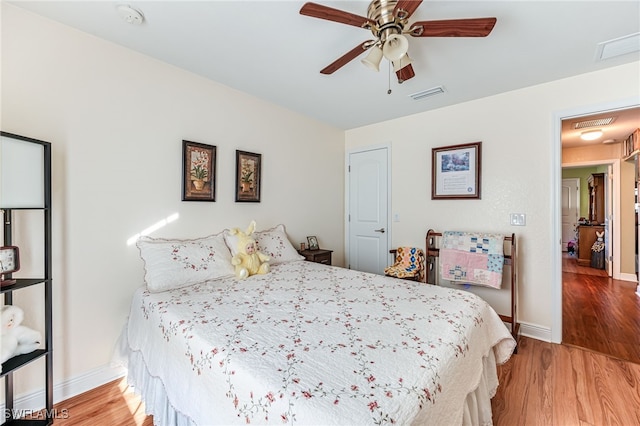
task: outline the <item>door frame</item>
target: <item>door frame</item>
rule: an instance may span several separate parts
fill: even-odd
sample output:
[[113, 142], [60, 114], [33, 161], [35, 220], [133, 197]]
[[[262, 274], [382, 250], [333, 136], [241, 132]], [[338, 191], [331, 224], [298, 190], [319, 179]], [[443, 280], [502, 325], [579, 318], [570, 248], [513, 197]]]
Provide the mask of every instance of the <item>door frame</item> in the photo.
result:
[[345, 177], [344, 181], [345, 189], [345, 213], [344, 218], [345, 228], [344, 242], [345, 266], [349, 268], [350, 262], [350, 238], [351, 228], [349, 218], [350, 210], [350, 184], [349, 163], [350, 155], [370, 151], [380, 150], [382, 149], [386, 150], [387, 156], [387, 220], [385, 227], [388, 233], [386, 252], [387, 258], [390, 259], [389, 251], [391, 247], [392, 238], [391, 219], [391, 215], [392, 207], [391, 202], [392, 198], [391, 189], [391, 180], [392, 176], [391, 169], [391, 143], [381, 144], [367, 146], [357, 147], [346, 151], [345, 156]]
[[[615, 210], [614, 199], [614, 187], [615, 183], [614, 178], [615, 176], [613, 164], [607, 164], [607, 172], [605, 182], [605, 219], [606, 217], [605, 226], [605, 269], [609, 277], [613, 277], [613, 257], [611, 256], [612, 248], [612, 241], [611, 236], [613, 231], [611, 226], [612, 218], [617, 218], [614, 215]], [[619, 186], [621, 186], [621, 180], [619, 180]], [[621, 198], [619, 191], [619, 198]]]
[[[551, 139], [552, 143], [551, 162], [551, 179], [552, 187], [550, 192], [551, 202], [552, 225], [550, 230], [551, 246], [551, 281], [552, 285], [551, 294], [552, 309], [551, 342], [558, 344], [562, 342], [562, 284], [561, 207], [562, 154], [561, 139], [562, 121], [570, 118], [623, 109], [640, 107], [640, 95], [631, 98], [603, 104], [587, 106], [555, 112], [552, 118], [553, 122], [552, 129], [553, 133]], [[619, 234], [619, 229], [615, 230], [617, 219], [614, 215], [614, 236]], [[615, 184], [613, 190], [616, 191]], [[619, 183], [617, 188], [619, 192]]]

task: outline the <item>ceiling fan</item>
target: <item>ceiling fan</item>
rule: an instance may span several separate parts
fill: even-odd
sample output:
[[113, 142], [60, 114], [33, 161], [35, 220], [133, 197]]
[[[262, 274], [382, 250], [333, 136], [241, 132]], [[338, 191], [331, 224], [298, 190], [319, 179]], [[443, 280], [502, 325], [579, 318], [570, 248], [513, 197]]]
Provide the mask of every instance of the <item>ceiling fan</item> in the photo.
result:
[[365, 51], [370, 50], [369, 54], [363, 59], [362, 63], [377, 71], [383, 57], [390, 61], [400, 83], [414, 77], [415, 73], [408, 55], [408, 41], [405, 35], [416, 37], [485, 37], [490, 34], [496, 22], [496, 17], [424, 21], [418, 21], [409, 25], [408, 20], [420, 5], [423, 0], [373, 0], [368, 7], [367, 18], [352, 13], [310, 2], [303, 5], [300, 14], [354, 26], [370, 30], [374, 36], [374, 40], [368, 40], [358, 45], [320, 71], [323, 74], [331, 74], [345, 65]]

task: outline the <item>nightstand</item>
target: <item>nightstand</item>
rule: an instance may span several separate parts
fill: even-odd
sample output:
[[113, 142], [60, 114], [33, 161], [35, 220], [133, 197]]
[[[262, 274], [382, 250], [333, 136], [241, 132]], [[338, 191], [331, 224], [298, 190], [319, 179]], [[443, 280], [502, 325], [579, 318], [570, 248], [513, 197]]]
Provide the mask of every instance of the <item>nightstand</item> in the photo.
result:
[[299, 253], [305, 257], [305, 260], [313, 262], [320, 263], [328, 265], [331, 265], [332, 261], [332, 250], [319, 249], [315, 250], [311, 250], [305, 249], [307, 250], [298, 250]]

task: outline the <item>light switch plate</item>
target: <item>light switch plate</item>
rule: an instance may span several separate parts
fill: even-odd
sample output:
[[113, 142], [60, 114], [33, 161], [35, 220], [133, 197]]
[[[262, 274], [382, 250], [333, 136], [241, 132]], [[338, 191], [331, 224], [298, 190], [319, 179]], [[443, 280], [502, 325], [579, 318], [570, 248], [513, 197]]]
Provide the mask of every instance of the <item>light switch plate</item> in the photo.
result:
[[513, 226], [525, 226], [526, 224], [526, 214], [522, 213], [511, 213], [510, 216], [510, 224]]

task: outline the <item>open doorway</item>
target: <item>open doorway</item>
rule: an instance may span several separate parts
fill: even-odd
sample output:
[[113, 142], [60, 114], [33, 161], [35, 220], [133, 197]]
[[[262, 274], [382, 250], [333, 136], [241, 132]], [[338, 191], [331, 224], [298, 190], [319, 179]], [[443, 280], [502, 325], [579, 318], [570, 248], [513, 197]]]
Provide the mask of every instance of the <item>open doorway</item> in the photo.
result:
[[[579, 266], [605, 270], [607, 276], [613, 277], [614, 261], [612, 246], [613, 242], [612, 219], [618, 215], [614, 214], [613, 203], [613, 191], [615, 175], [613, 171], [615, 159], [607, 163], [580, 162], [568, 164], [563, 162], [562, 177], [562, 251], [569, 255], [568, 259], [574, 259]], [[596, 248], [603, 249], [592, 254], [592, 248], [597, 241]]]
[[[561, 117], [561, 155], [562, 181], [559, 207], [562, 226], [555, 229], [562, 234], [563, 246], [557, 253], [561, 269], [559, 287], [553, 296], [559, 297], [560, 315], [554, 317], [552, 340], [559, 343], [573, 344], [640, 364], [640, 312], [635, 291], [638, 285], [636, 262], [637, 246], [636, 175], [635, 165], [622, 158], [621, 140], [640, 126], [640, 108], [636, 107], [617, 109], [583, 115]], [[577, 253], [573, 256], [566, 247], [565, 182], [569, 178], [580, 179], [582, 183], [599, 178], [608, 200], [601, 203], [602, 213], [594, 213], [594, 187], [583, 188], [575, 244]], [[576, 141], [580, 134], [596, 127], [599, 131], [616, 122], [620, 125], [619, 134], [610, 128], [603, 132], [605, 137], [589, 145]], [[594, 264], [595, 246], [596, 235], [602, 235], [607, 250], [602, 255], [602, 261]], [[562, 327], [559, 338], [556, 327]], [[595, 241], [587, 241], [587, 234]], [[572, 145], [566, 141], [573, 137]]]

